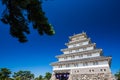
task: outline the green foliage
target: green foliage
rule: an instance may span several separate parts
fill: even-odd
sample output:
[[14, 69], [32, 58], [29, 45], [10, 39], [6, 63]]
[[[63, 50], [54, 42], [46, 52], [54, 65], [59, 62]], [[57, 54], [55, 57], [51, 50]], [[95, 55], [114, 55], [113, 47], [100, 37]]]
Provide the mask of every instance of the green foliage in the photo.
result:
[[6, 80], [10, 79], [10, 77], [11, 71], [9, 69], [5, 68], [1, 68], [0, 71], [0, 80]]
[[44, 77], [41, 75], [39, 75], [39, 77], [34, 78], [34, 74], [33, 74], [29, 71], [23, 71], [21, 70], [17, 72], [14, 72], [12, 79], [10, 76], [11, 72], [12, 73], [9, 69], [5, 68], [0, 68], [0, 80], [50, 80], [52, 74], [48, 72], [47, 71]]
[[46, 72], [46, 74], [44, 78], [47, 80], [50, 80], [52, 74], [48, 72]]
[[14, 79], [17, 80], [30, 80], [34, 79], [34, 74], [33, 74], [29, 71], [17, 71], [19, 72], [15, 72], [13, 76]]
[[120, 69], [115, 75], [117, 78], [117, 80], [120, 80]]
[[41, 74], [39, 77], [35, 78], [35, 80], [44, 80], [43, 76]]
[[49, 23], [46, 17], [45, 18], [45, 13], [43, 12], [41, 4], [42, 4], [41, 0], [1, 0], [3, 5], [6, 5], [6, 9], [4, 10], [3, 15], [1, 19], [1, 21], [5, 24], [9, 24], [10, 26], [10, 34], [14, 37], [19, 38], [17, 39], [21, 42], [26, 42], [27, 40], [26, 36], [25, 35], [30, 33], [28, 24], [31, 23], [32, 23], [33, 28], [37, 30], [40, 35], [43, 35], [45, 33], [48, 35], [53, 35], [55, 33], [51, 24], [49, 24]]

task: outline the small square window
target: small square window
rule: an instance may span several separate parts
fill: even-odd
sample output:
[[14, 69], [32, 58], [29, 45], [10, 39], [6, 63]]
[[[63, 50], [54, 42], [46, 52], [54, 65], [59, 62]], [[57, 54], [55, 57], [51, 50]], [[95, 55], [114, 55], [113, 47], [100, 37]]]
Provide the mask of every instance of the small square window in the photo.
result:
[[98, 65], [98, 62], [96, 61], [92, 63], [94, 64], [92, 65]]
[[66, 64], [66, 67], [69, 67], [69, 64]]
[[83, 43], [79, 43], [79, 46], [83, 45], [81, 44]]
[[91, 70], [88, 71], [91, 72]]
[[80, 55], [79, 56], [79, 57], [83, 57], [83, 54], [82, 54]]
[[78, 52], [80, 50], [78, 49], [75, 51]]
[[76, 47], [76, 44], [74, 44], [73, 47]]
[[88, 63], [86, 62], [82, 64], [84, 65], [82, 66], [88, 66]]
[[62, 68], [62, 65], [59, 65], [59, 68]]
[[64, 57], [65, 61], [67, 58], [68, 57]]
[[73, 50], [68, 51], [71, 53], [72, 51]]
[[88, 54], [86, 55], [88, 56], [92, 56], [92, 54], [90, 53]]
[[79, 38], [76, 38], [76, 40], [79, 40]]
[[103, 70], [106, 71], [106, 69]]
[[86, 50], [88, 48], [83, 48], [83, 50]]
[[76, 64], [74, 64], [75, 67], [79, 67], [78, 66], [77, 62]]
[[70, 57], [73, 59], [76, 57], [74, 55]]

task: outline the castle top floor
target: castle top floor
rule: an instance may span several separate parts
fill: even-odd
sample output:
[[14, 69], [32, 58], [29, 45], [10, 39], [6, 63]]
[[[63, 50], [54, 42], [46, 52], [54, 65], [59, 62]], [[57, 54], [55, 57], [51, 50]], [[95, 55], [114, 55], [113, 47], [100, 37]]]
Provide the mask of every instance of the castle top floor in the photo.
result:
[[70, 43], [73, 42], [86, 40], [87, 38], [87, 36], [85, 32], [83, 32], [79, 34], [74, 34], [74, 35], [69, 37], [70, 41]]

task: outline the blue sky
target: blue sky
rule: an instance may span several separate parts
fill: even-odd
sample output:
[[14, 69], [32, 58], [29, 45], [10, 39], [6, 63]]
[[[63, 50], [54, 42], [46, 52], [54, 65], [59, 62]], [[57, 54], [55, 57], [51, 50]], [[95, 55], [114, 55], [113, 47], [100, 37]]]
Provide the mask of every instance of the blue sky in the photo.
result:
[[[33, 30], [30, 26], [31, 34], [27, 36], [29, 40], [28, 42], [23, 44], [18, 42], [16, 38], [11, 37], [9, 34], [9, 26], [4, 24], [0, 22], [0, 68], [5, 67], [6, 67], [12, 70], [11, 71], [15, 72], [21, 70], [28, 70], [32, 71], [32, 73], [36, 74], [36, 76], [41, 74], [42, 75], [46, 72], [52, 72], [52, 68], [49, 64], [58, 60], [55, 57], [55, 56], [63, 53], [59, 50], [67, 47], [63, 45], [69, 41], [68, 37], [74, 34], [81, 33], [82, 31], [86, 32], [89, 37], [91, 38], [92, 42], [96, 42], [97, 48], [102, 48], [105, 56], [112, 56], [112, 62], [111, 69], [113, 73], [114, 73], [120, 69], [120, 64], [118, 63], [120, 55], [120, 4], [120, 0], [49, 0], [44, 2], [43, 3], [43, 9], [47, 16], [49, 21], [54, 27], [56, 34], [53, 36], [48, 36], [46, 35], [42, 36], [38, 35], [37, 31]], [[2, 5], [0, 3], [0, 14], [2, 13], [3, 9]]]

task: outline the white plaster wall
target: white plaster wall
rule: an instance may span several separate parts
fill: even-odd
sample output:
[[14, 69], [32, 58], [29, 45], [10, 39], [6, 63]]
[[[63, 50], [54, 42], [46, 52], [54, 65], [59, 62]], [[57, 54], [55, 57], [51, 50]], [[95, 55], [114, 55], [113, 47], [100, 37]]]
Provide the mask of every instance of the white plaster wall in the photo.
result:
[[58, 68], [58, 66], [53, 66], [53, 68]]
[[98, 64], [103, 65], [108, 64], [108, 63], [107, 59], [106, 61], [102, 61], [98, 62]]
[[72, 50], [72, 53], [77, 52], [74, 50]]
[[71, 57], [68, 57], [67, 60], [71, 60]]
[[74, 67], [74, 65], [71, 65], [71, 67], [67, 67], [66, 69], [66, 67], [58, 68], [53, 68], [53, 70], [61, 70], [72, 69], [83, 68], [87, 68], [100, 67], [110, 67], [107, 65], [100, 65], [88, 66], [84, 66], [78, 67]]
[[83, 55], [82, 59], [83, 58], [88, 58], [88, 56], [87, 55]]
[[66, 65], [62, 65], [62, 68], [66, 68]]
[[69, 51], [64, 51], [63, 53], [65, 54], [69, 54]]
[[83, 64], [82, 63], [78, 63], [78, 66], [83, 66]]
[[100, 56], [100, 53], [98, 52], [96, 53], [92, 53], [91, 56], [89, 56], [86, 54], [83, 55], [83, 57], [76, 56], [73, 58], [70, 57], [72, 56], [68, 57], [66, 58], [68, 59], [60, 58], [59, 57], [59, 61], [63, 61], [76, 59], [88, 58], [92, 57], [96, 57]]
[[101, 56], [100, 55], [100, 53], [98, 51], [97, 53], [93, 53], [92, 56], [93, 57]]
[[93, 66], [93, 62], [89, 62], [88, 64], [89, 66]]
[[80, 59], [79, 56], [75, 56], [75, 59]]
[[88, 45], [89, 43], [89, 41], [85, 41], [87, 42], [83, 42], [82, 45]]
[[68, 48], [72, 48], [73, 46], [74, 45], [69, 45]]
[[[75, 44], [68, 45], [68, 49], [69, 48], [80, 46], [87, 45], [89, 44], [89, 41], [85, 41], [87, 42], [83, 42]], [[73, 47], [73, 45], [74, 45], [74, 46]]]
[[82, 52], [83, 51], [82, 47], [80, 50], [79, 48], [79, 52]]
[[[74, 64], [70, 64], [69, 63], [70, 67], [74, 67]], [[69, 68], [69, 67], [68, 66], [68, 68]]]
[[53, 66], [53, 70], [58, 70], [71, 69], [81, 68], [85, 68], [98, 67], [105, 67], [105, 66], [109, 67], [108, 61], [100, 61], [99, 60], [98, 65], [93, 65], [93, 62], [89, 62], [88, 65], [89, 66], [83, 66], [83, 63], [78, 63], [78, 67], [75, 67], [74, 64], [69, 64], [69, 67], [66, 67], [66, 65], [62, 65], [62, 68], [56, 67], [58, 66]]
[[[70, 51], [72, 52], [66, 51], [62, 52], [65, 54], [67, 54], [72, 53], [85, 51], [89, 50], [93, 50], [94, 48], [94, 46], [90, 46], [92, 47], [87, 47], [86, 49], [80, 48], [78, 51], [74, 50]], [[86, 44], [86, 43], [85, 42], [85, 44]]]
[[58, 58], [58, 61], [64, 61], [64, 58]]
[[76, 43], [76, 46], [80, 46], [79, 42], [77, 45]]
[[87, 47], [86, 50], [93, 50], [94, 48], [92, 45], [91, 47]]

